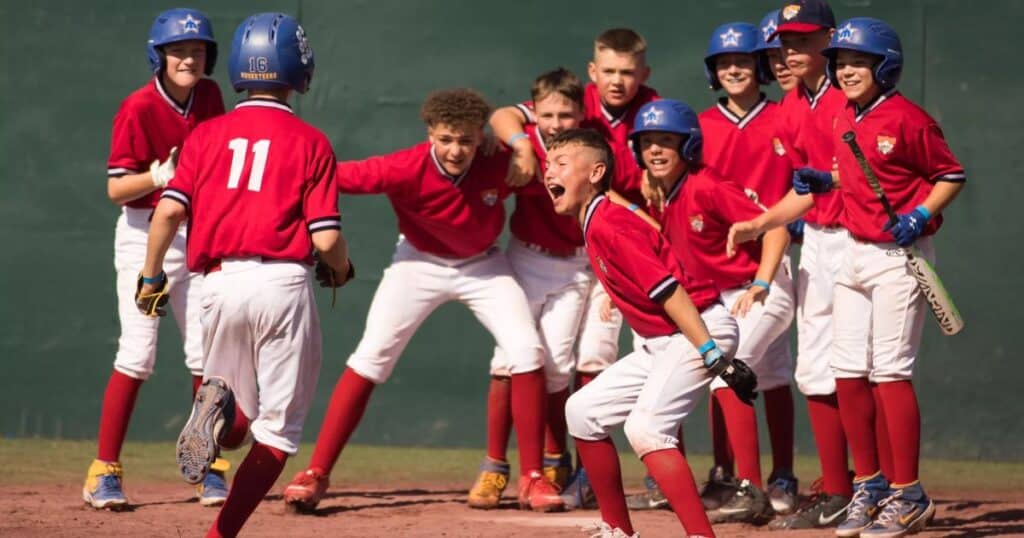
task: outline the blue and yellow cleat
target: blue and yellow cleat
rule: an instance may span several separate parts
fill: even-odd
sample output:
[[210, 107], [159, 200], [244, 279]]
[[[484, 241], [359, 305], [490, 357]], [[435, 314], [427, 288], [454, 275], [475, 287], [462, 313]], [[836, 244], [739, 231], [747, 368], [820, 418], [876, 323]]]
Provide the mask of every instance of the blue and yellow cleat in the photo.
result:
[[106, 509], [114, 511], [125, 510], [128, 506], [128, 502], [123, 492], [122, 483], [122, 469], [119, 462], [109, 462], [94, 459], [87, 473], [87, 477], [83, 489], [83, 501], [96, 509]]
[[226, 460], [222, 458], [217, 458], [214, 463], [210, 466], [210, 470], [201, 484], [196, 486], [197, 495], [200, 505], [208, 507], [215, 507], [224, 504], [228, 496], [228, 487], [226, 479], [226, 472], [230, 467], [230, 463]]
[[894, 485], [890, 486], [889, 496], [880, 502], [881, 511], [877, 518], [872, 525], [860, 533], [861, 538], [896, 538], [919, 532], [924, 529], [934, 516], [935, 512], [935, 504], [924, 492], [919, 481], [902, 486]]

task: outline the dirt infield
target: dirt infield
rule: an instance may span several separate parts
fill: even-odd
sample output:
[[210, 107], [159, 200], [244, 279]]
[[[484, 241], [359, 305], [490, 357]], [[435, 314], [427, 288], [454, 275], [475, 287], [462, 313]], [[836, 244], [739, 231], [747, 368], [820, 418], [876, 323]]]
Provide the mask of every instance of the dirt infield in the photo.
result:
[[[531, 538], [586, 536], [579, 528], [598, 519], [597, 511], [582, 511], [560, 514], [533, 514], [516, 510], [510, 501], [499, 510], [474, 511], [463, 505], [464, 484], [418, 484], [382, 489], [354, 486], [332, 489], [315, 515], [287, 514], [279, 497], [280, 484], [247, 523], [242, 536], [262, 537], [313, 536], [508, 537], [527, 536]], [[60, 537], [83, 536], [203, 536], [217, 510], [204, 508], [189, 498], [190, 489], [183, 484], [163, 482], [127, 483], [127, 492], [135, 505], [129, 513], [113, 513], [93, 510], [81, 503], [78, 485], [5, 486], [0, 489], [0, 536]], [[1024, 535], [1024, 492], [1005, 493], [933, 491], [938, 503], [938, 514], [928, 531], [917, 536], [983, 537]], [[680, 528], [671, 512], [661, 511], [634, 513], [634, 524], [644, 538], [680, 535]], [[738, 524], [716, 526], [717, 536], [826, 536], [832, 533], [817, 531], [781, 533]]]

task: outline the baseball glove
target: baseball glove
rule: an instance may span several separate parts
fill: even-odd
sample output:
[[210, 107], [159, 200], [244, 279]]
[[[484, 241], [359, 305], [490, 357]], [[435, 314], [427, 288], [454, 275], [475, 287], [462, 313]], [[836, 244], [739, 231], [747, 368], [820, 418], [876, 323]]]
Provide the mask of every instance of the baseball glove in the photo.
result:
[[753, 405], [753, 402], [756, 398], [757, 376], [744, 362], [738, 359], [733, 359], [728, 367], [719, 375], [736, 394], [740, 400], [749, 405]]
[[143, 280], [143, 276], [140, 272], [137, 282], [137, 287], [135, 297], [135, 303], [140, 312], [148, 317], [161, 317], [166, 315], [166, 309], [163, 308], [168, 301], [169, 284], [165, 274], [161, 273], [160, 278], [160, 282], [155, 290], [151, 292], [143, 294], [142, 289], [144, 284]]
[[321, 287], [330, 288], [339, 288], [345, 285], [349, 281], [354, 278], [355, 274], [354, 264], [349, 259], [349, 269], [347, 273], [343, 275], [321, 260], [318, 259], [315, 266], [315, 276]]

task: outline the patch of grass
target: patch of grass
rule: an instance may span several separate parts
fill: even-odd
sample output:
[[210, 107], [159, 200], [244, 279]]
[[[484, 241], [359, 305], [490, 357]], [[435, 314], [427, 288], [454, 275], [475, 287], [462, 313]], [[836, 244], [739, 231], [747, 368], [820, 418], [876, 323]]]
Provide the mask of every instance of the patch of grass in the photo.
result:
[[[334, 485], [353, 484], [387, 486], [412, 483], [464, 484], [467, 488], [472, 482], [484, 453], [482, 449], [451, 449], [354, 445], [346, 448], [331, 477]], [[36, 439], [0, 440], [0, 459], [6, 471], [0, 475], [0, 486], [82, 481], [96, 448], [95, 442]], [[925, 460], [921, 465], [924, 484], [930, 489], [951, 490], [1024, 491], [1024, 463], [975, 461]], [[122, 462], [128, 480], [175, 482], [181, 480], [175, 467], [174, 444], [170, 442], [127, 442], [122, 452]], [[645, 467], [632, 453], [623, 453], [621, 458], [626, 486], [633, 489], [641, 484]], [[812, 456], [797, 456], [795, 473], [802, 478], [802, 490], [819, 474], [817, 460]], [[303, 444], [297, 457], [290, 458], [281, 480], [287, 480], [307, 464], [313, 445]], [[699, 481], [703, 480], [712, 463], [710, 455], [696, 454], [687, 457]], [[224, 453], [235, 469], [245, 454], [244, 450]], [[770, 459], [764, 459], [761, 464], [766, 476], [771, 468]], [[516, 462], [516, 451], [509, 451], [510, 460]]]

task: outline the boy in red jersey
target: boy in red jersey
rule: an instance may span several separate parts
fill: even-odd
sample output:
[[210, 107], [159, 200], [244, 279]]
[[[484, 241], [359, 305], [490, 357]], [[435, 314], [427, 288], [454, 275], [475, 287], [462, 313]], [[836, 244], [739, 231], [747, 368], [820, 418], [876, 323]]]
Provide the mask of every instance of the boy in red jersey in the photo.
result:
[[178, 440], [178, 463], [187, 482], [201, 481], [221, 448], [236, 448], [251, 434], [254, 443], [237, 472], [231, 492], [206, 536], [235, 536], [282, 471], [287, 455], [296, 453], [304, 421], [315, 392], [321, 357], [320, 327], [311, 284], [312, 250], [319, 252], [318, 279], [338, 287], [352, 275], [345, 239], [341, 236], [335, 179], [336, 160], [327, 137], [295, 116], [286, 101], [293, 90], [304, 94], [313, 75], [314, 59], [302, 28], [294, 19], [278, 12], [251, 15], [236, 30], [228, 66], [235, 91], [248, 90], [248, 97], [230, 113], [202, 125], [186, 140], [177, 174], [163, 194], [155, 212], [136, 300], [141, 311], [151, 312], [161, 304], [153, 300], [168, 289], [168, 278], [162, 269], [164, 255], [179, 224], [188, 216], [190, 229], [187, 252], [189, 269], [207, 273], [202, 293], [203, 315], [204, 381], [197, 394], [192, 413]]
[[494, 245], [506, 221], [502, 202], [513, 191], [503, 182], [508, 163], [507, 151], [488, 156], [478, 152], [490, 107], [478, 93], [464, 88], [432, 93], [423, 104], [421, 115], [427, 127], [428, 141], [387, 155], [337, 164], [339, 192], [359, 194], [386, 193], [397, 215], [400, 234], [392, 265], [386, 270], [369, 309], [365, 331], [334, 391], [308, 468], [295, 476], [284, 492], [285, 503], [301, 511], [313, 510], [329, 487], [328, 477], [344, 445], [359, 422], [375, 386], [387, 380], [410, 338], [428, 315], [441, 304], [455, 299], [467, 304], [509, 358], [511, 410], [520, 446], [519, 504], [536, 511], [556, 511], [564, 508], [556, 487], [541, 474], [545, 413], [544, 353], [525, 294], [516, 282], [504, 253]]
[[[93, 507], [120, 510], [129, 505], [123, 491], [120, 454], [139, 389], [155, 368], [159, 319], [139, 315], [133, 301], [138, 273], [145, 257], [146, 235], [150, 226], [150, 217], [164, 187], [175, 174], [176, 153], [190, 131], [202, 122], [225, 112], [220, 91], [215, 81], [203, 77], [213, 72], [217, 50], [210, 21], [201, 12], [191, 9], [172, 9], [157, 16], [151, 28], [146, 51], [153, 77], [123, 101], [114, 119], [110, 156], [108, 160], [108, 197], [123, 208], [115, 231], [116, 286], [121, 333], [113, 369], [104, 394], [99, 427], [97, 454], [89, 469], [83, 491], [83, 500]], [[193, 394], [203, 379], [199, 295], [203, 276], [189, 272], [185, 263], [186, 230], [183, 226], [176, 234], [167, 260], [166, 269], [177, 284], [170, 294], [171, 309], [184, 344], [185, 363], [192, 374]], [[227, 495], [227, 460], [218, 460], [208, 478], [197, 488], [201, 506], [221, 505]]]
[[714, 375], [724, 375], [744, 398], [752, 397], [757, 377], [746, 367], [727, 358], [736, 347], [737, 325], [721, 303], [713, 283], [694, 279], [684, 272], [664, 237], [626, 208], [609, 202], [605, 195], [614, 165], [611, 148], [596, 131], [586, 129], [563, 132], [550, 143], [545, 181], [557, 213], [573, 216], [581, 223], [594, 272], [638, 336], [638, 347], [568, 399], [567, 420], [598, 500], [602, 518], [598, 536], [628, 536], [634, 534], [623, 490], [618, 455], [608, 429], [622, 423], [628, 440], [653, 477], [657, 480], [689, 536], [713, 536], [686, 459], [678, 448], [678, 429], [686, 415], [696, 406], [703, 389]]

